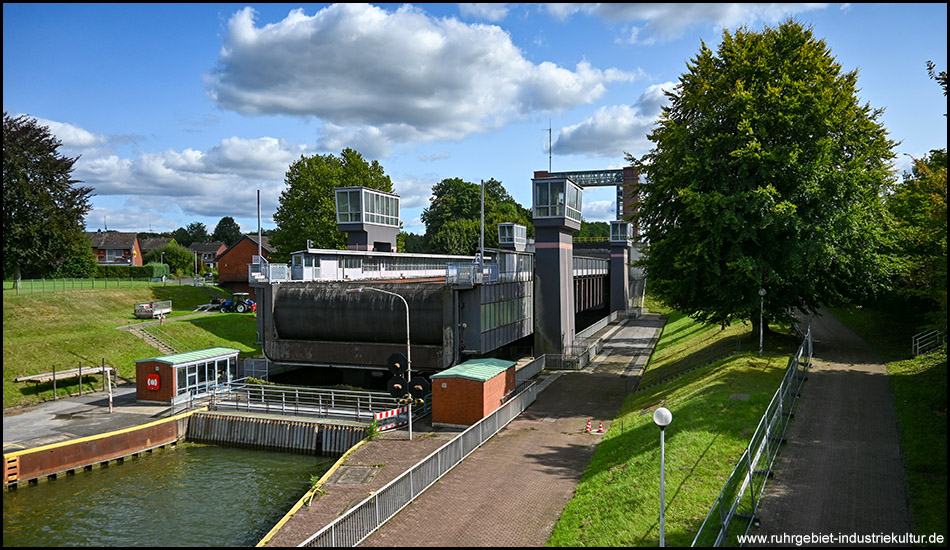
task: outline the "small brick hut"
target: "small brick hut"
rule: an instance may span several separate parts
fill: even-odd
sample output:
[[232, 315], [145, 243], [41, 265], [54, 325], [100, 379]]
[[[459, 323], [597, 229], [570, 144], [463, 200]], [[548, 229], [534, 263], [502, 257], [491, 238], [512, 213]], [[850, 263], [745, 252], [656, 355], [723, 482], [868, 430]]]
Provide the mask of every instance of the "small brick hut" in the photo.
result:
[[432, 396], [432, 422], [434, 427], [451, 427], [470, 426], [489, 415], [501, 406], [503, 398], [515, 389], [515, 362], [489, 358], [470, 360], [431, 376]]

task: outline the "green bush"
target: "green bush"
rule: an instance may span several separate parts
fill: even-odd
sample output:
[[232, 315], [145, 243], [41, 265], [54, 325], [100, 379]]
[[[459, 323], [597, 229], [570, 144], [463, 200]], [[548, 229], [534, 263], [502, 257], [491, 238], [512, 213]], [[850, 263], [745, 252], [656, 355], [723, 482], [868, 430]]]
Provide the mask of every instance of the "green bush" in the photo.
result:
[[123, 278], [128, 279], [130, 276], [130, 266], [108, 265], [97, 265], [96, 270], [96, 278]]
[[154, 262], [141, 266], [133, 266], [129, 268], [130, 276], [134, 278], [161, 279], [161, 277], [170, 275], [170, 268], [165, 264]]

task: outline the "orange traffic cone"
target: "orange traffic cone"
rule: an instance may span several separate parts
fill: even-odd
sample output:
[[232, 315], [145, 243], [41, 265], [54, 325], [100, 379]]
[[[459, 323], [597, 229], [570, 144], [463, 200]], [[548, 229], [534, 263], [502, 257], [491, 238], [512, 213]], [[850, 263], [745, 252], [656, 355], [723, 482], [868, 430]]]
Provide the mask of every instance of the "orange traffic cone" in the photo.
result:
[[588, 420], [587, 423], [585, 431], [585, 433], [591, 433], [591, 420]]
[[602, 422], [603, 421], [599, 422], [599, 428], [597, 432], [598, 433], [604, 433], [604, 430]]

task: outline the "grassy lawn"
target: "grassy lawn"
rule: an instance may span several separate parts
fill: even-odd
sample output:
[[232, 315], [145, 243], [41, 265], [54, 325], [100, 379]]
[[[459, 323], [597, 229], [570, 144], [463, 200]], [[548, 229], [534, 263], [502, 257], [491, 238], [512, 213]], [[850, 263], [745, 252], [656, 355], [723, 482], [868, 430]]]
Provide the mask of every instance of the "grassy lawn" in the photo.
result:
[[893, 390], [901, 439], [901, 447], [911, 499], [911, 513], [915, 534], [947, 534], [947, 357], [945, 349], [911, 359], [887, 364]]
[[[673, 380], [630, 395], [602, 441], [572, 499], [562, 514], [549, 541], [548, 546], [654, 546], [658, 545], [659, 475], [659, 431], [652, 419], [652, 411], [662, 404], [672, 412], [673, 421], [666, 431], [666, 543], [670, 546], [689, 546], [728, 477], [748, 444], [753, 432], [781, 381], [788, 358], [743, 354], [692, 371]], [[748, 395], [748, 400], [734, 398], [735, 394]]]
[[[666, 312], [667, 321], [640, 382], [640, 388], [647, 388], [689, 371], [709, 364], [729, 356], [744, 352], [757, 354], [759, 346], [758, 336], [751, 324], [736, 322], [724, 329], [717, 325], [699, 323], [677, 311]], [[766, 336], [764, 349], [767, 354], [790, 356], [801, 342], [799, 337], [789, 330], [771, 326], [772, 333]]]
[[919, 331], [913, 319], [894, 319], [895, 312], [886, 313], [857, 308], [833, 309], [834, 314], [874, 347], [885, 361], [893, 390], [903, 457], [910, 496], [911, 513], [915, 534], [947, 534], [947, 348], [914, 358], [910, 357], [910, 336]]
[[[226, 295], [222, 290], [211, 287], [158, 285], [150, 286], [21, 294], [5, 291], [3, 295], [3, 407], [7, 408], [52, 399], [52, 384], [34, 384], [26, 382], [14, 382], [15, 377], [51, 372], [54, 365], [59, 369], [76, 368], [81, 363], [85, 366], [107, 365], [117, 368], [120, 378], [134, 381], [134, 360], [157, 356], [158, 351], [126, 331], [116, 329], [120, 326], [145, 322], [133, 316], [133, 303], [152, 300], [172, 300], [174, 311], [171, 318], [187, 315], [197, 306], [208, 302], [211, 297]], [[193, 326], [194, 333], [179, 339], [198, 349], [212, 345], [222, 345], [250, 351], [256, 338], [253, 315], [229, 315], [221, 323], [240, 325], [240, 329], [226, 328], [214, 321], [200, 323], [181, 322]], [[60, 396], [78, 393], [78, 379], [56, 381]], [[84, 377], [84, 390], [101, 389], [101, 377]], [[166, 322], [163, 330], [178, 324]]]
[[787, 331], [775, 333], [765, 340], [765, 355], [758, 357], [758, 338], [750, 325], [738, 323], [726, 328], [698, 323], [655, 302], [647, 304], [650, 310], [669, 317], [646, 369], [638, 392], [628, 396], [618, 417], [612, 423], [548, 542], [548, 546], [654, 546], [658, 545], [659, 481], [659, 431], [652, 419], [652, 411], [663, 405], [673, 413], [673, 421], [666, 431], [666, 543], [670, 546], [689, 546], [746, 447], [784, 375], [790, 357], [801, 340]]
[[156, 334], [161, 339], [176, 344], [174, 347], [183, 351], [195, 350], [218, 346], [231, 347], [240, 350], [245, 358], [260, 355], [262, 347], [254, 344], [257, 340], [255, 317], [253, 314], [225, 313], [215, 313], [210, 315], [178, 322], [166, 323], [159, 327], [152, 326], [145, 330]]

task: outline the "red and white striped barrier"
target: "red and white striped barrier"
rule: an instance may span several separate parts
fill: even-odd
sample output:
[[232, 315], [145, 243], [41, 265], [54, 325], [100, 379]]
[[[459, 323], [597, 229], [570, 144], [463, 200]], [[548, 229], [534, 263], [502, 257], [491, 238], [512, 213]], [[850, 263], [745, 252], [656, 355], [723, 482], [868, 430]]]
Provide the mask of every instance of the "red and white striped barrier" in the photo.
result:
[[378, 426], [378, 430], [382, 431], [394, 428], [408, 424], [408, 416], [409, 406], [401, 407], [387, 411], [376, 413], [375, 416]]

